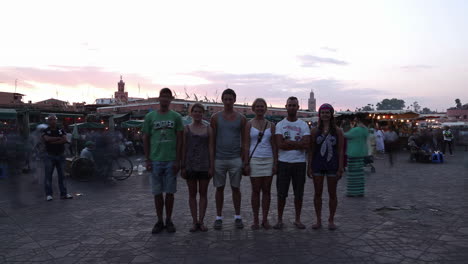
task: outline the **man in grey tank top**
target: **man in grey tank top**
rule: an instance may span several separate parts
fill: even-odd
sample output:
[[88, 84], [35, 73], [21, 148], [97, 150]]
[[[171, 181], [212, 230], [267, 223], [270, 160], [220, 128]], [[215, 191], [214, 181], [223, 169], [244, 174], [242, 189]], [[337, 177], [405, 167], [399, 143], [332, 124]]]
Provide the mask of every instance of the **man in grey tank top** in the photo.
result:
[[222, 101], [224, 105], [224, 110], [213, 115], [211, 119], [211, 126], [213, 130], [214, 136], [212, 137], [214, 141], [212, 145], [214, 149], [215, 159], [211, 161], [212, 165], [215, 169], [215, 174], [213, 178], [213, 182], [216, 189], [216, 204], [217, 216], [214, 225], [214, 229], [222, 229], [222, 213], [224, 198], [224, 191], [227, 173], [229, 173], [230, 183], [232, 191], [232, 196], [235, 212], [235, 226], [240, 229], [244, 227], [242, 221], [240, 214], [241, 200], [240, 184], [242, 175], [242, 151], [241, 146], [243, 146], [244, 140], [242, 130], [243, 132], [246, 122], [246, 118], [234, 110], [234, 104], [236, 100], [236, 93], [231, 89], [226, 89], [222, 94]]

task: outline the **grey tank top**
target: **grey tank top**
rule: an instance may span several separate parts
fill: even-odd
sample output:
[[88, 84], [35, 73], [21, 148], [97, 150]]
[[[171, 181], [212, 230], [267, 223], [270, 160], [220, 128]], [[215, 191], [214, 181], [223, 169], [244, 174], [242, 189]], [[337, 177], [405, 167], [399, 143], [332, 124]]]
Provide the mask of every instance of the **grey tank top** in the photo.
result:
[[229, 121], [223, 118], [222, 114], [220, 112], [217, 119], [216, 148], [216, 159], [223, 160], [233, 159], [236, 158], [240, 158], [241, 154], [241, 119], [240, 114], [237, 114], [237, 118], [233, 121]]
[[199, 135], [195, 134], [191, 131], [189, 126], [187, 124], [186, 143], [187, 144], [186, 151], [186, 167], [188, 171], [206, 172], [209, 168], [209, 146], [208, 129], [205, 134]]

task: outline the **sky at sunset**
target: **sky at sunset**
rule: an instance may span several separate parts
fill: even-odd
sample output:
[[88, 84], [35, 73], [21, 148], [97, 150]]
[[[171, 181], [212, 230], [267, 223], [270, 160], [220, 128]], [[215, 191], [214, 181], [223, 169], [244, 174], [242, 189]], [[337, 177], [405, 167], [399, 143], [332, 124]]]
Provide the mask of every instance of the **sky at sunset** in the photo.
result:
[[96, 98], [109, 98], [117, 88], [117, 84], [122, 74], [130, 97], [156, 97], [160, 88], [168, 87], [177, 92], [179, 98], [185, 98], [184, 86], [190, 96], [214, 99], [228, 86], [236, 91], [238, 103], [250, 103], [257, 97], [264, 97], [272, 105], [283, 106], [288, 96], [298, 96], [305, 109], [310, 90], [314, 90], [318, 104], [330, 102], [338, 109], [352, 109], [393, 97], [404, 99], [408, 105], [415, 101], [424, 107], [441, 110], [455, 105], [454, 98], [460, 98], [463, 103], [468, 103], [468, 1], [459, 0], [419, 1], [293, 1], [221, 1], [95, 1], [25, 1], [2, 1], [0, 21], [0, 91], [13, 92], [17, 81], [16, 91], [26, 95], [23, 101], [36, 101], [52, 98], [73, 102], [93, 103]]

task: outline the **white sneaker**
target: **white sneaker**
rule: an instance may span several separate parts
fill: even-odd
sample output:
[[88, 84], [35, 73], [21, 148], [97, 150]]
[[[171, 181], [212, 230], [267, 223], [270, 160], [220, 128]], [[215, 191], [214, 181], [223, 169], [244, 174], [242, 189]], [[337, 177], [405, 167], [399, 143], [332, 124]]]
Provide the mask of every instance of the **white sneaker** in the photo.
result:
[[65, 196], [61, 196], [61, 199], [71, 199], [74, 197], [70, 194], [66, 194]]
[[46, 201], [52, 201], [53, 199], [54, 198], [50, 195], [47, 195], [46, 197]]

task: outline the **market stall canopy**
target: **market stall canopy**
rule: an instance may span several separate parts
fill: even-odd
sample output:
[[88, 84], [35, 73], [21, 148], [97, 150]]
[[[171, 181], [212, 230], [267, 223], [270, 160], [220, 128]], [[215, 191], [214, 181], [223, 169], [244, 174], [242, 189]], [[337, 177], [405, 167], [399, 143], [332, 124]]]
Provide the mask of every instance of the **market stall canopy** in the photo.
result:
[[10, 119], [16, 119], [17, 117], [17, 111], [14, 109], [0, 109], [0, 119], [5, 119], [3, 120]]
[[122, 118], [129, 116], [130, 113], [127, 113], [123, 114], [116, 114], [112, 116], [114, 119], [114, 120]]
[[[356, 112], [346, 111], [338, 112], [334, 115], [336, 116], [355, 115], [363, 115], [363, 114], [375, 116], [395, 116], [395, 118], [405, 119], [409, 119], [419, 117], [419, 114], [409, 110], [375, 110], [373, 111], [360, 111]], [[389, 117], [387, 118], [383, 118], [386, 119], [393, 119]]]
[[143, 125], [144, 120], [127, 120], [129, 121], [122, 122], [121, 125], [122, 128], [141, 128]]
[[445, 123], [441, 123], [441, 126], [458, 127], [468, 127], [468, 122], [443, 122]]
[[76, 118], [85, 116], [83, 114], [67, 113], [42, 113], [42, 115], [46, 115], [47, 116], [52, 114], [58, 117], [67, 118]]
[[87, 122], [83, 123], [78, 123], [70, 125], [69, 127], [74, 128], [76, 125], [76, 127], [81, 129], [82, 128], [101, 129], [106, 127], [102, 124], [93, 122]]

